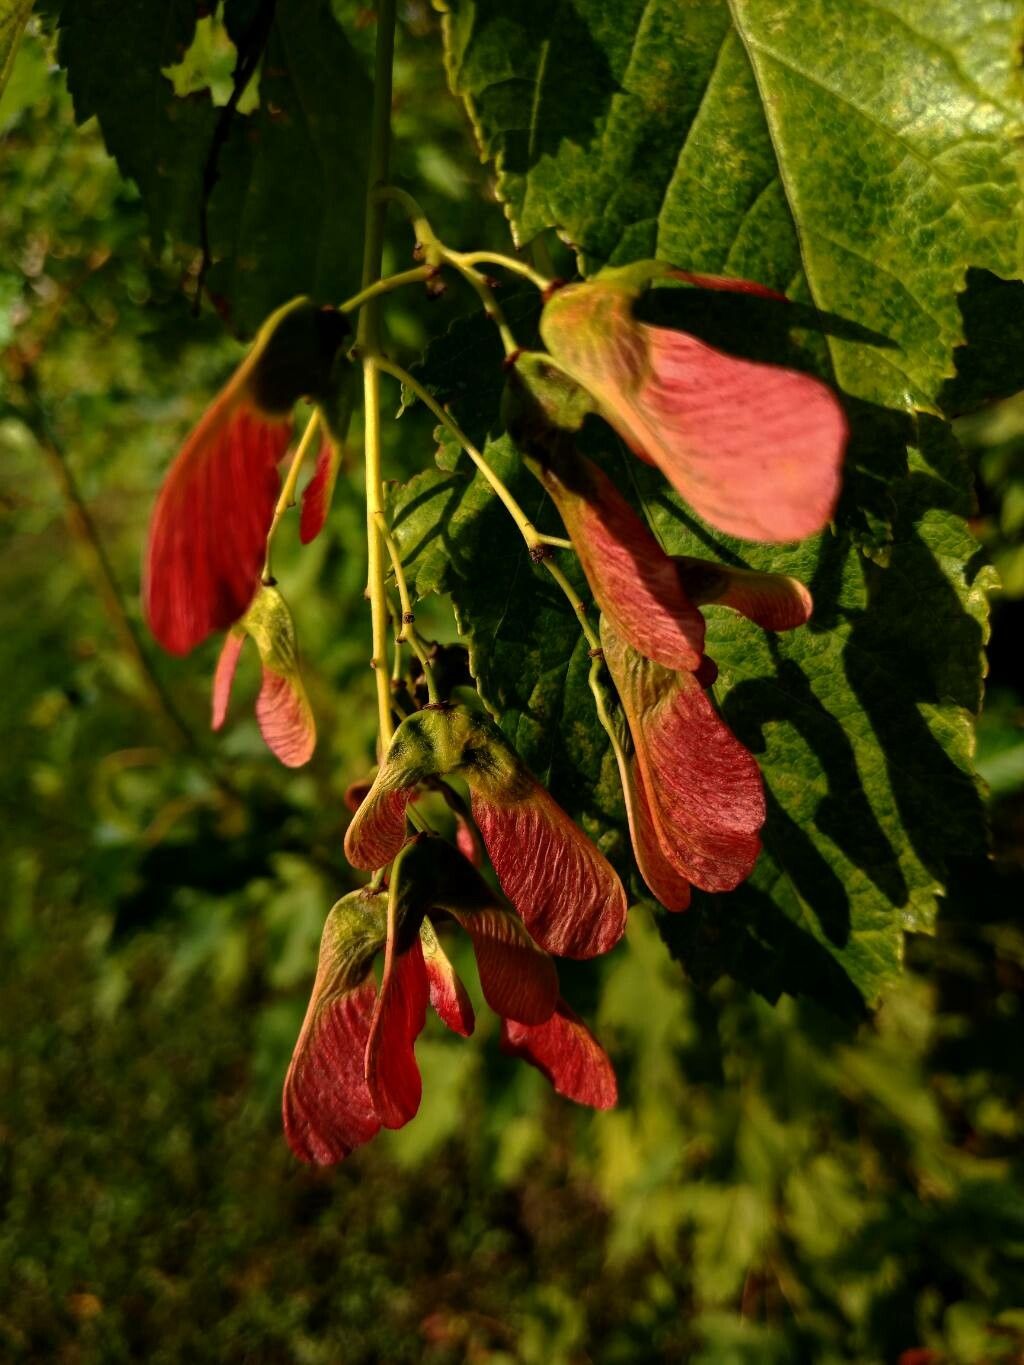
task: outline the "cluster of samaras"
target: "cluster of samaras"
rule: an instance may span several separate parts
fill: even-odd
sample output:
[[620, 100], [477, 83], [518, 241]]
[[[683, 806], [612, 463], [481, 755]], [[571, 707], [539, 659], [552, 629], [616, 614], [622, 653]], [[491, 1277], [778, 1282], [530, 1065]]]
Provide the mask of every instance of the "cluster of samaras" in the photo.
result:
[[[702, 605], [725, 605], [773, 632], [800, 626], [812, 612], [810, 593], [792, 578], [668, 556], [608, 476], [577, 450], [573, 435], [589, 412], [604, 418], [640, 458], [655, 465], [702, 518], [734, 536], [788, 542], [819, 531], [833, 514], [846, 430], [836, 397], [818, 381], [787, 369], [733, 358], [682, 332], [644, 324], [633, 315], [636, 298], [655, 278], [671, 276], [705, 288], [764, 293], [758, 286], [677, 272], [646, 262], [550, 292], [539, 325], [546, 352], [521, 352], [509, 372], [506, 409], [509, 432], [558, 508], [600, 613], [601, 651], [615, 690], [606, 689], [601, 718], [615, 746], [637, 868], [654, 896], [670, 912], [687, 907], [692, 885], [712, 893], [733, 889], [750, 874], [758, 855], [766, 805], [758, 764], [724, 723], [708, 694], [716, 670], [705, 654]], [[408, 1123], [420, 1104], [420, 1079], [413, 1048], [430, 1002], [447, 1026], [464, 1035], [474, 1027], [471, 1004], [438, 939], [437, 925], [455, 920], [472, 937], [484, 998], [502, 1019], [502, 1046], [538, 1066], [562, 1095], [601, 1108], [615, 1103], [615, 1080], [608, 1058], [587, 1027], [561, 999], [552, 954], [584, 959], [610, 950], [624, 932], [628, 899], [610, 863], [536, 780], [483, 709], [431, 703], [402, 720], [348, 828], [344, 849], [353, 866], [378, 873], [369, 887], [344, 897], [327, 918], [313, 996], [285, 1084], [284, 1123], [292, 1148], [305, 1160], [336, 1162], [380, 1129]], [[214, 684], [214, 726], [222, 724], [237, 656], [247, 636], [255, 641], [264, 667], [256, 714], [269, 747], [289, 766], [307, 761], [316, 737], [301, 681], [291, 617], [275, 588], [260, 577], [279, 488], [278, 466], [292, 439], [291, 409], [301, 395], [325, 405], [349, 335], [344, 315], [297, 300], [270, 319], [246, 360], [199, 424], [171, 469], [155, 510], [146, 569], [145, 605], [153, 632], [170, 651], [186, 652], [215, 630], [229, 630]], [[466, 782], [471, 804], [461, 808], [456, 846], [423, 832], [410, 838], [409, 805], [453, 775]], [[328, 436], [303, 499], [301, 535], [308, 542], [323, 525], [337, 468], [338, 446]], [[502, 891], [497, 893], [478, 871], [483, 845]], [[373, 961], [384, 952], [384, 971], [377, 987]]]

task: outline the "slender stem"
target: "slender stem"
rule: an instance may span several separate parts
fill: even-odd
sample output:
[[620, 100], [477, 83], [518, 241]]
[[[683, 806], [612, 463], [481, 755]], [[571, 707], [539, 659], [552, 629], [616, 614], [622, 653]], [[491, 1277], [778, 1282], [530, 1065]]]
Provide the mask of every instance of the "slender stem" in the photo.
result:
[[435, 832], [429, 822], [423, 814], [415, 809], [414, 805], [410, 802], [406, 809], [406, 813], [407, 817], [414, 827], [424, 833], [430, 834]]
[[[402, 627], [413, 624], [415, 617], [399, 550], [389, 529], [383, 512], [376, 517], [376, 524], [387, 549], [390, 558], [401, 605], [402, 617]], [[396, 636], [396, 643], [404, 643], [407, 639], [403, 628]]]
[[503, 254], [484, 251], [468, 253], [459, 253], [463, 264], [470, 267], [483, 264], [491, 264], [517, 274], [528, 280], [543, 292], [551, 285], [551, 279], [522, 261]]
[[[362, 289], [366, 290], [380, 281], [386, 206], [376, 191], [387, 179], [390, 156], [391, 128], [392, 77], [396, 12], [396, 0], [378, 0], [374, 85], [368, 184], [366, 203]], [[379, 308], [372, 306], [366, 309], [360, 319], [360, 329], [366, 341], [378, 342]]]
[[[395, 634], [394, 662], [391, 675], [392, 686], [399, 684], [402, 676], [401, 659], [401, 649], [404, 644], [408, 644], [422, 664], [427, 686], [429, 701], [436, 703], [440, 700], [433, 674], [427, 643], [414, 627], [406, 627], [403, 635], [403, 627], [399, 618], [400, 614], [389, 600], [388, 607], [389, 615]], [[404, 715], [412, 713], [397, 705], [397, 699], [392, 697], [392, 709]], [[398, 638], [402, 633], [402, 639]]]
[[406, 285], [426, 280], [434, 273], [435, 267], [428, 265], [423, 265], [382, 278], [362, 289], [339, 306], [339, 311], [345, 313], [353, 312], [374, 299], [394, 291]]
[[401, 606], [401, 621], [396, 623], [393, 611], [392, 618], [397, 627], [395, 635], [396, 665], [392, 677], [397, 677], [397, 659], [400, 646], [405, 643], [409, 644], [422, 666], [430, 702], [438, 703], [439, 696], [427, 645], [415, 626], [415, 616], [398, 548], [384, 517], [380, 516], [376, 521], [391, 561]]
[[363, 358], [365, 476], [368, 561], [368, 590], [371, 604], [372, 656], [378, 704], [379, 748], [384, 753], [393, 733], [387, 660], [387, 613], [383, 546], [376, 519], [382, 512], [381, 436], [379, 369], [376, 355], [380, 345], [380, 293], [370, 292], [381, 276], [386, 205], [373, 192], [387, 180], [390, 155], [392, 83], [396, 13], [396, 0], [378, 0], [373, 104], [368, 189], [366, 203], [362, 291], [368, 295], [359, 317], [357, 341]]
[[392, 202], [396, 204], [410, 221], [418, 243], [424, 250], [428, 263], [436, 265], [440, 263], [437, 259], [431, 260], [432, 256], [441, 245], [422, 208], [412, 195], [396, 186], [386, 185], [377, 185], [372, 192], [372, 197], [375, 203], [382, 205]]
[[451, 416], [419, 381], [400, 366], [380, 355], [376, 361], [380, 370], [391, 375], [416, 395], [441, 423], [447, 427], [469, 456], [511, 515], [531, 551], [553, 544], [564, 549], [564, 538], [551, 537], [537, 531], [510, 491], [485, 458]]
[[372, 652], [371, 665], [375, 673], [378, 709], [379, 749], [384, 753], [393, 733], [387, 663], [387, 642], [385, 588], [385, 567], [382, 541], [376, 526], [376, 515], [381, 509], [381, 467], [379, 370], [371, 359], [364, 362], [364, 429], [368, 563], [368, 590], [371, 607]]
[[287, 511], [295, 505], [295, 495], [299, 474], [306, 456], [318, 432], [320, 421], [320, 410], [315, 408], [307, 423], [292, 460], [275, 507], [270, 527], [267, 535], [265, 557], [260, 581], [265, 585], [272, 585], [275, 581], [272, 570], [272, 546], [278, 526]]
[[404, 638], [399, 638], [402, 634], [402, 625], [399, 619], [399, 615], [389, 601], [388, 607], [395, 638], [391, 676], [391, 681], [393, 689], [399, 683], [402, 677], [402, 646], [406, 642]]
[[383, 970], [371, 1027], [371, 1037], [375, 1030], [375, 1026], [392, 979], [394, 968], [397, 926], [398, 896], [402, 871], [400, 862], [392, 871], [391, 881], [388, 890], [385, 951]]
[[408, 639], [422, 667], [428, 695], [428, 702], [436, 705], [441, 701], [434, 673], [434, 666], [426, 642], [413, 625], [408, 628]]
[[444, 260], [454, 266], [473, 287], [479, 298], [485, 313], [497, 326], [507, 356], [514, 356], [520, 349], [510, 328], [503, 310], [494, 295], [493, 290], [483, 275], [473, 267], [465, 263], [465, 259], [460, 254], [443, 249]]
[[[416, 379], [401, 367], [382, 357], [378, 361], [380, 369], [390, 374], [411, 390], [452, 433], [466, 451], [510, 513], [532, 554], [542, 547], [572, 548], [571, 541], [538, 532], [504, 483], [450, 415]], [[543, 561], [547, 570], [563, 592], [578, 618], [591, 650], [601, 651], [600, 639], [588, 620], [586, 607], [559, 566], [546, 556]]]
[[486, 278], [475, 266], [479, 263], [499, 264], [524, 276], [543, 291], [551, 282], [523, 263], [497, 253], [482, 252], [462, 253], [446, 246], [437, 236], [421, 207], [411, 194], [395, 186], [384, 186], [375, 191], [375, 197], [380, 203], [394, 202], [409, 219], [428, 266], [436, 268], [449, 263], [471, 284], [480, 299], [485, 312], [497, 325], [507, 355], [514, 355], [519, 348], [504, 313]]
[[485, 251], [462, 253], [445, 246], [437, 236], [418, 201], [406, 191], [396, 186], [387, 185], [376, 188], [373, 196], [378, 202], [394, 202], [410, 221], [418, 241], [426, 252], [429, 261], [431, 253], [439, 253], [434, 264], [441, 264], [441, 256], [459, 268], [472, 268], [481, 264], [492, 264], [506, 269], [527, 279], [543, 292], [550, 286], [551, 279], [522, 260], [500, 253]]
[[547, 570], [563, 592], [578, 618], [584, 635], [591, 649], [601, 651], [600, 638], [590, 623], [587, 616], [587, 608], [560, 567], [550, 559], [545, 559], [544, 563]]
[[[411, 390], [455, 436], [506, 507], [532, 553], [544, 547], [572, 548], [571, 541], [538, 532], [504, 483], [454, 420], [423, 386], [401, 367], [382, 357], [378, 361], [380, 369], [392, 375]], [[601, 650], [600, 640], [587, 618], [586, 607], [559, 566], [545, 556], [543, 562], [555, 582], [559, 585], [580, 621], [582, 630], [592, 650]]]

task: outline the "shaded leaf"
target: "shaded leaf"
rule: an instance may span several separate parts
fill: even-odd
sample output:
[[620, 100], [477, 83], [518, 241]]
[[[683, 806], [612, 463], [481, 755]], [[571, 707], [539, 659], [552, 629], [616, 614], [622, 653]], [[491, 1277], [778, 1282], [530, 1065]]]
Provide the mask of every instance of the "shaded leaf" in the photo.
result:
[[[353, 291], [359, 274], [359, 235], [365, 179], [371, 83], [326, 0], [295, 0], [275, 7], [263, 56], [259, 107], [249, 116], [215, 109], [208, 91], [179, 98], [164, 71], [180, 61], [193, 39], [198, 11], [192, 0], [172, 0], [156, 23], [144, 2], [125, 6], [106, 0], [69, 0], [61, 10], [59, 56], [66, 69], [79, 123], [97, 115], [108, 150], [139, 188], [155, 235], [194, 249], [200, 245], [202, 208], [206, 196], [212, 261], [207, 284], [239, 333], [251, 333], [269, 311], [290, 296], [304, 292], [322, 303], [338, 302]], [[225, 20], [230, 38], [241, 48], [255, 40], [262, 9], [235, 2], [226, 6]]]
[[[988, 577], [964, 519], [970, 508], [967, 471], [949, 431], [936, 419], [904, 419], [898, 424], [912, 471], [887, 489], [895, 515], [887, 570], [860, 555], [849, 533], [825, 533], [796, 547], [766, 547], [714, 536], [685, 510], [656, 473], [640, 464], [602, 428], [584, 429], [583, 440], [623, 491], [630, 492], [669, 554], [719, 558], [737, 568], [790, 574], [808, 584], [817, 607], [810, 625], [776, 637], [724, 607], [707, 606], [707, 651], [721, 669], [713, 694], [731, 728], [759, 760], [769, 797], [763, 852], [751, 881], [727, 896], [694, 897], [694, 908], [664, 924], [673, 949], [701, 981], [731, 970], [773, 998], [783, 991], [813, 994], [839, 1009], [875, 998], [900, 967], [903, 930], [929, 928], [950, 854], [984, 849], [984, 814], [971, 770], [972, 714], [979, 705]], [[588, 689], [590, 659], [572, 612], [541, 566], [532, 565], [514, 526], [480, 479], [446, 447], [446, 470], [425, 471], [392, 495], [392, 519], [417, 592], [451, 592], [484, 698], [535, 772], [612, 856], [621, 860], [626, 847], [616, 765]], [[462, 324], [428, 353], [424, 373], [447, 376], [452, 354], [477, 357], [467, 421], [482, 404], [481, 392], [500, 385], [500, 351], [479, 320]], [[507, 439], [492, 439], [486, 452], [539, 526], [557, 531], [559, 524]], [[870, 439], [876, 414], [867, 408], [856, 413], [859, 439]], [[484, 441], [488, 428], [477, 418], [470, 434]]]

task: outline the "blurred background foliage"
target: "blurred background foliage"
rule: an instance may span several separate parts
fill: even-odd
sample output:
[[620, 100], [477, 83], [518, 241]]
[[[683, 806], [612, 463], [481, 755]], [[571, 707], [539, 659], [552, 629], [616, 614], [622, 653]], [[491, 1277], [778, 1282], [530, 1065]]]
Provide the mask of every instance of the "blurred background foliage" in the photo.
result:
[[[169, 458], [241, 351], [211, 314], [193, 318], [187, 286], [196, 266], [150, 240], [137, 196], [106, 155], [93, 122], [77, 130], [45, 22], [34, 21], [0, 105], [0, 474], [3, 953], [0, 959], [0, 1360], [16, 1362], [500, 1362], [894, 1362], [960, 1365], [1024, 1360], [1024, 1185], [1021, 1181], [1024, 936], [1019, 920], [1024, 856], [1024, 691], [1016, 658], [1024, 597], [1024, 402], [1019, 396], [960, 421], [980, 479], [977, 529], [1002, 575], [978, 759], [991, 788], [998, 861], [959, 869], [933, 938], [909, 938], [906, 975], [874, 1018], [849, 1022], [785, 997], [775, 1008], [726, 980], [705, 994], [686, 986], [644, 909], [609, 960], [562, 972], [567, 996], [596, 1023], [621, 1075], [620, 1108], [596, 1117], [557, 1100], [539, 1076], [502, 1058], [487, 1016], [467, 1043], [430, 1024], [418, 1048], [426, 1089], [420, 1117], [331, 1171], [304, 1169], [289, 1156], [279, 1130], [279, 1088], [309, 993], [323, 917], [353, 878], [341, 855], [344, 787], [366, 769], [374, 717], [367, 639], [358, 460], [348, 460], [327, 534], [299, 556], [294, 524], [284, 534], [281, 580], [296, 617], [322, 740], [312, 766], [296, 775], [273, 765], [249, 712], [256, 671], [243, 672], [230, 727], [215, 744], [206, 729], [215, 643], [184, 662], [157, 656], [139, 624], [138, 565], [150, 505]], [[395, 110], [400, 170], [420, 183], [430, 216], [452, 243], [502, 244], [503, 219], [470, 148], [463, 111], [446, 93], [434, 17], [424, 3], [404, 6]], [[456, 287], [444, 299], [389, 304], [392, 344], [412, 354], [471, 302]], [[213, 17], [173, 79], [225, 98], [232, 54]], [[414, 410], [389, 427], [388, 469], [396, 476], [424, 466], [434, 450], [430, 424]]]

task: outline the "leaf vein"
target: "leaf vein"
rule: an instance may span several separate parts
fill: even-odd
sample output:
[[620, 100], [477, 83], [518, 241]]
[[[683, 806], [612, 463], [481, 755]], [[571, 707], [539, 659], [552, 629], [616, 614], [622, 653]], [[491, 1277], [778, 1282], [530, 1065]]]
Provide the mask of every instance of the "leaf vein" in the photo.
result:
[[[816, 74], [798, 65], [789, 58], [759, 40], [750, 38], [748, 48], [752, 46], [771, 60], [805, 80], [860, 116], [865, 121], [899, 144], [905, 154], [921, 163], [947, 191], [952, 199], [962, 204], [966, 212], [980, 225], [986, 222], [963, 195], [962, 188], [948, 178], [937, 166], [934, 159], [909, 142], [902, 132], [886, 123], [843, 92]], [[984, 239], [987, 245], [993, 245], [986, 234]], [[731, 7], [734, 0], [728, 0]]]

